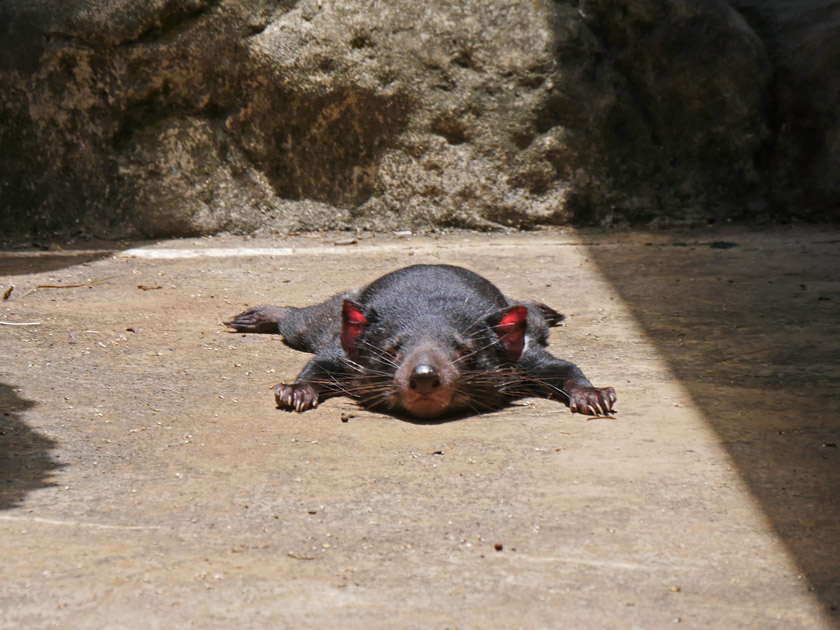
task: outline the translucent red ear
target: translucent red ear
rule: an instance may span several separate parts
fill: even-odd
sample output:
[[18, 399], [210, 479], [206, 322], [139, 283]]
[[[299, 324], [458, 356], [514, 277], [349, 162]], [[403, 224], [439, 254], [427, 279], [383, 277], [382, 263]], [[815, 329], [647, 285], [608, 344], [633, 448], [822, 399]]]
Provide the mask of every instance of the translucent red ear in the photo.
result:
[[508, 361], [514, 362], [519, 359], [524, 349], [527, 326], [527, 318], [528, 312], [526, 306], [518, 305], [501, 312], [498, 321], [494, 326], [494, 329], [498, 335]]
[[341, 344], [346, 353], [351, 357], [356, 356], [361, 338], [368, 324], [368, 320], [362, 312], [361, 307], [357, 304], [348, 300], [344, 300], [342, 307]]

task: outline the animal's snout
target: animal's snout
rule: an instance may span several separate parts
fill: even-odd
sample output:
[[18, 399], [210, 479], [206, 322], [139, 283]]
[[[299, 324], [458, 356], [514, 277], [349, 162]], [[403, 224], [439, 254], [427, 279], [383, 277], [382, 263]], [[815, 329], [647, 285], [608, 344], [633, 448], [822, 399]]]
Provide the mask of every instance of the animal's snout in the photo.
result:
[[420, 395], [430, 395], [440, 388], [441, 384], [440, 377], [437, 369], [432, 365], [425, 363], [421, 363], [414, 367], [409, 380], [410, 389]]

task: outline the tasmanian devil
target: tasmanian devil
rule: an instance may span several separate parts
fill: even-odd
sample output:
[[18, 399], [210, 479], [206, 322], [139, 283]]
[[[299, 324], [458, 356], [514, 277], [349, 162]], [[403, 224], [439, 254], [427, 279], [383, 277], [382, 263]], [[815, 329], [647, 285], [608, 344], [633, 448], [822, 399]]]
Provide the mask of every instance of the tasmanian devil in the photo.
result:
[[595, 388], [575, 364], [553, 357], [546, 349], [549, 327], [558, 325], [564, 317], [543, 303], [508, 299], [489, 281], [467, 269], [446, 265], [414, 265], [391, 272], [360, 289], [340, 294], [320, 304], [304, 308], [261, 305], [242, 312], [225, 325], [241, 332], [282, 334], [284, 342], [294, 349], [315, 354], [292, 384], [278, 384], [274, 390], [278, 408], [302, 412], [318, 406], [320, 401], [343, 394], [358, 399], [363, 407], [430, 419], [451, 412], [466, 413], [497, 409], [518, 398], [543, 397], [564, 401], [573, 412], [593, 415], [610, 413], [617, 398], [613, 388]]

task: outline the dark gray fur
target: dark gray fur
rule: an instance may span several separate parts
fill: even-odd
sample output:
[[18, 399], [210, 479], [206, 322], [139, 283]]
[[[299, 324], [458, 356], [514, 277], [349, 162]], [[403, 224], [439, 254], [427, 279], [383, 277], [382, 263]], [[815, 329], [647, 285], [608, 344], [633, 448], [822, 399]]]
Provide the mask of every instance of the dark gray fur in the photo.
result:
[[[280, 333], [288, 346], [315, 355], [292, 385], [277, 385], [276, 398], [279, 407], [302, 412], [333, 396], [348, 395], [358, 398], [364, 406], [417, 416], [407, 399], [418, 395], [407, 391], [414, 386], [418, 368], [452, 376], [453, 399], [432, 414], [498, 409], [514, 399], [532, 396], [556, 399], [568, 404], [573, 411], [588, 414], [610, 414], [616, 398], [613, 388], [595, 389], [575, 364], [554, 357], [546, 349], [550, 327], [558, 325], [564, 317], [543, 303], [508, 299], [491, 282], [464, 268], [446, 265], [414, 265], [389, 273], [361, 289], [340, 294], [324, 302], [307, 308], [258, 306], [242, 313], [226, 324], [240, 332]], [[518, 305], [527, 309], [524, 350], [512, 359], [496, 327], [505, 314]], [[357, 348], [350, 351], [342, 344], [342, 308], [345, 302], [362, 312], [367, 322]], [[413, 372], [405, 377], [400, 369], [403, 361], [414, 361]]]

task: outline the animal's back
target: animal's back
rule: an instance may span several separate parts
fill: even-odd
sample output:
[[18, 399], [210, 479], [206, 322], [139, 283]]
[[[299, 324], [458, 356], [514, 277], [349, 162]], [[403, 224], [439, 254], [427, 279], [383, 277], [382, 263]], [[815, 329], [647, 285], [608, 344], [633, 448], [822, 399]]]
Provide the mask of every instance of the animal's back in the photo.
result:
[[396, 319], [442, 317], [459, 322], [472, 320], [509, 305], [509, 301], [495, 285], [479, 275], [464, 268], [448, 265], [429, 265], [421, 264], [402, 268], [379, 278], [363, 289], [357, 300], [380, 318]]

